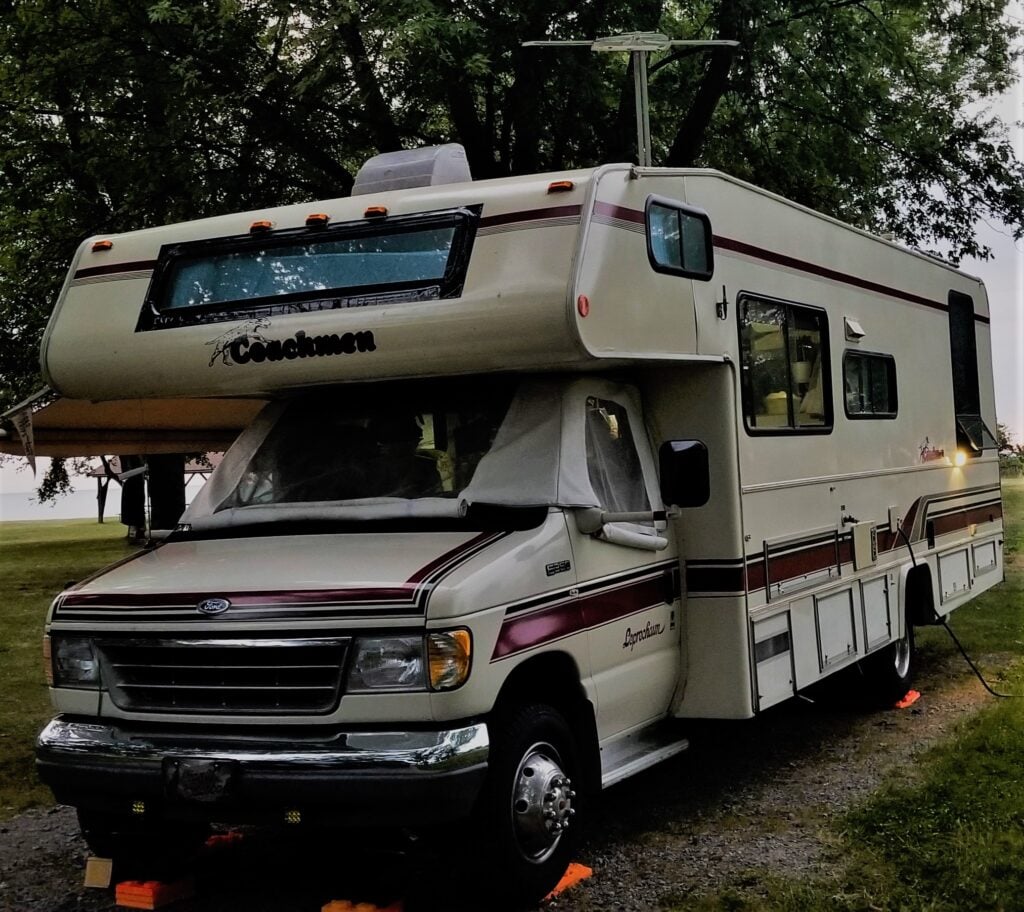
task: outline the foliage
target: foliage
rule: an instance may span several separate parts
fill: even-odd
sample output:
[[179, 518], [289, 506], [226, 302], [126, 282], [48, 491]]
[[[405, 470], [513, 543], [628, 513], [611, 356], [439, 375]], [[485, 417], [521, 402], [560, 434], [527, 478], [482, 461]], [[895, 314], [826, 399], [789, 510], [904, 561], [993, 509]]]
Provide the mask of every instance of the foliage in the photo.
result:
[[41, 637], [46, 610], [53, 597], [71, 580], [84, 578], [100, 567], [130, 553], [124, 539], [124, 528], [118, 524], [99, 525], [93, 520], [60, 521], [3, 522], [3, 546], [0, 550], [0, 584], [7, 595], [0, 621], [0, 692], [14, 697], [0, 701], [0, 821], [28, 807], [51, 803], [50, 792], [38, 783], [34, 768], [33, 745], [35, 736], [52, 712], [44, 680], [41, 653]]
[[1012, 79], [1018, 28], [1002, 19], [1006, 0], [950, 4], [937, 0], [595, 0], [483, 5], [475, 0], [340, 0], [19, 0], [0, 18], [0, 407], [7, 407], [37, 387], [36, 351], [44, 324], [76, 246], [87, 236], [348, 192], [357, 164], [378, 151], [456, 140], [465, 144], [475, 175], [480, 178], [628, 159], [632, 156], [632, 85], [624, 55], [593, 53], [585, 48], [522, 48], [525, 39], [594, 37], [627, 30], [660, 30], [674, 37], [736, 39], [738, 51], [672, 55], [651, 61], [656, 162], [717, 167], [856, 224], [887, 232], [912, 245], [943, 245], [954, 257], [979, 252], [972, 228], [979, 218], [996, 218], [1020, 231], [1024, 209], [1024, 176], [1001, 124], [983, 105]]

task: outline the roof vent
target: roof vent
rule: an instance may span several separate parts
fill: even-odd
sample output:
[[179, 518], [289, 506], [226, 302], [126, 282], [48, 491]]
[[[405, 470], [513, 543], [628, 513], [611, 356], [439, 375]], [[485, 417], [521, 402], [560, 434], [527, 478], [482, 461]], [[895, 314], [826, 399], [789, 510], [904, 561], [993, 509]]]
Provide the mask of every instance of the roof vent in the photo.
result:
[[351, 192], [351, 196], [410, 188], [471, 181], [472, 179], [464, 147], [460, 144], [447, 144], [416, 149], [385, 153], [373, 157], [364, 163], [357, 174]]

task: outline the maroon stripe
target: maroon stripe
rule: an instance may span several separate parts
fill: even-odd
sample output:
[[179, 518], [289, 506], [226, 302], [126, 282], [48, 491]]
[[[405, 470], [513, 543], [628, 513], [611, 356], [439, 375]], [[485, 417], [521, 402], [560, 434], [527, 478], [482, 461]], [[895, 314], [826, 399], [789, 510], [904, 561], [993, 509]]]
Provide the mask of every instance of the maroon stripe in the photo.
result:
[[[411, 604], [431, 586], [425, 580], [445, 565], [451, 564], [447, 569], [453, 569], [460, 557], [473, 550], [487, 539], [495, 537], [495, 533], [484, 531], [433, 560], [417, 571], [402, 585], [382, 587], [357, 587], [338, 589], [244, 591], [226, 594], [219, 592], [213, 593], [218, 597], [227, 598], [233, 606], [242, 607], [297, 605], [371, 604], [381, 602], [398, 602]], [[210, 591], [142, 594], [89, 594], [71, 593], [64, 597], [59, 607], [106, 607], [175, 608], [187, 607], [211, 596]]]
[[503, 623], [491, 661], [556, 640], [587, 629], [604, 625], [626, 616], [637, 613], [665, 601], [664, 581], [660, 575], [614, 589], [596, 593], [526, 615], [507, 617]]
[[595, 203], [594, 210], [595, 214], [630, 222], [640, 224], [645, 224], [645, 214], [641, 211], [632, 209], [604, 202], [599, 201]]
[[399, 587], [299, 590], [249, 591], [225, 594], [221, 592], [195, 592], [157, 593], [141, 595], [121, 594], [68, 594], [62, 602], [60, 608], [85, 607], [187, 608], [212, 595], [227, 599], [236, 607], [276, 606], [285, 605], [308, 604], [371, 603], [382, 601], [395, 601], [412, 602], [418, 587], [407, 584]]
[[78, 279], [102, 275], [111, 275], [125, 272], [151, 270], [157, 266], [157, 260], [126, 262], [103, 266], [91, 267], [77, 270], [73, 278]]
[[945, 312], [949, 309], [943, 304], [918, 295], [805, 261], [736, 240], [714, 235], [714, 245], [721, 249], [739, 253], [836, 281]]
[[982, 524], [994, 521], [998, 518], [1002, 519], [1002, 505], [1000, 503], [965, 510], [937, 517], [933, 521], [936, 536], [964, 529], [973, 524]]
[[661, 603], [665, 603], [666, 593], [666, 586], [663, 574], [653, 578], [644, 579], [615, 590], [599, 592], [580, 599], [583, 625], [588, 628], [602, 625]]
[[558, 207], [551, 207], [496, 215], [481, 218], [479, 223], [481, 228], [524, 222], [573, 216], [579, 216], [581, 212], [581, 205], [567, 205]]
[[491, 658], [493, 660], [558, 639], [583, 629], [582, 617], [579, 600], [574, 601], [525, 616], [508, 618], [503, 624]]
[[442, 566], [450, 561], [456, 560], [459, 556], [472, 549], [490, 537], [494, 536], [495, 532], [482, 532], [460, 545], [444, 553], [417, 571], [407, 580], [407, 584], [413, 584], [420, 583]]

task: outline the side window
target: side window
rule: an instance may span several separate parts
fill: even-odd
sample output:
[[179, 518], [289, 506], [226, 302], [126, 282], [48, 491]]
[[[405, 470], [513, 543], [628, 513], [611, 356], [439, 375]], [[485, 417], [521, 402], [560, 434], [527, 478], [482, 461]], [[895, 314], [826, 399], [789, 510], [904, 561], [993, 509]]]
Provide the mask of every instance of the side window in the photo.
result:
[[898, 406], [895, 359], [889, 355], [851, 351], [845, 351], [843, 364], [845, 410], [847, 417], [855, 419], [868, 418], [896, 418]]
[[636, 448], [627, 413], [624, 407], [615, 402], [588, 396], [586, 403], [586, 433], [587, 467], [590, 481], [603, 509], [609, 512], [623, 512], [646, 511], [651, 509]]
[[981, 417], [978, 366], [973, 299], [968, 295], [950, 290], [948, 299], [952, 381], [957, 438], [957, 446], [971, 456], [979, 456], [984, 449], [997, 448], [999, 444]]
[[655, 271], [708, 281], [713, 273], [713, 237], [709, 218], [704, 211], [654, 197], [649, 197], [646, 209], [646, 231], [649, 261]]
[[828, 433], [833, 423], [830, 376], [827, 315], [821, 309], [774, 300], [747, 296], [740, 300], [741, 366], [742, 370], [744, 411], [747, 430], [780, 433], [791, 432]]

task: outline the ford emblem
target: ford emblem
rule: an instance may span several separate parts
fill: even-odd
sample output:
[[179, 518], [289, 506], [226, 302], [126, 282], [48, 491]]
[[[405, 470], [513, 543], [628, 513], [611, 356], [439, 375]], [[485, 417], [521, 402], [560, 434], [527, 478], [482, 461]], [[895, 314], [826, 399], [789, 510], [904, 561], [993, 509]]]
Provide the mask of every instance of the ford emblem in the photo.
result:
[[227, 599], [219, 598], [209, 598], [198, 603], [197, 608], [198, 612], [205, 615], [218, 615], [227, 611], [231, 604]]

